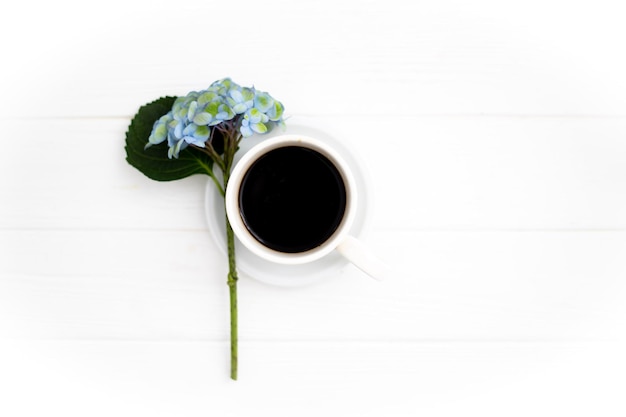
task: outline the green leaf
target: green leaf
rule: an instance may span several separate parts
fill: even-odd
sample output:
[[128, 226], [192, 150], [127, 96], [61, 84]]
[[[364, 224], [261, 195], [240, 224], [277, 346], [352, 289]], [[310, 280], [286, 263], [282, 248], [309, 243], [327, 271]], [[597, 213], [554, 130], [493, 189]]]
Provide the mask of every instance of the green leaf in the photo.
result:
[[169, 159], [167, 141], [144, 149], [150, 135], [154, 123], [171, 109], [176, 97], [164, 97], [141, 107], [132, 120], [126, 133], [126, 159], [128, 163], [153, 180], [162, 181], [169, 181], [181, 179], [196, 174], [212, 175], [213, 161], [209, 156], [190, 147], [180, 152], [178, 159]]

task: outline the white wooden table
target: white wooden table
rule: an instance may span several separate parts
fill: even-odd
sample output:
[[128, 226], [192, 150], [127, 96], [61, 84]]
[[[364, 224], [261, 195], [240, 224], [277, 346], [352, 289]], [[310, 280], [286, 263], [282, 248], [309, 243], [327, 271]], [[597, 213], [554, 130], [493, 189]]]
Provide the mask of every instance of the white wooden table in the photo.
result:
[[[418, 416], [592, 416], [626, 415], [626, 70], [624, 8], [618, 1], [423, 1], [185, 1], [111, 1], [96, 3], [65, 1], [4, 4], [0, 16], [2, 150], [0, 168], [0, 416]], [[375, 208], [368, 221], [367, 243], [404, 273], [377, 284], [351, 266], [323, 284], [301, 289], [275, 288], [244, 277], [240, 282], [240, 381], [228, 380], [228, 304], [225, 260], [210, 237], [204, 216], [204, 178], [194, 177], [175, 183], [153, 183], [124, 162], [124, 133], [137, 107], [162, 95], [182, 95], [224, 76], [269, 92], [285, 104], [287, 113], [331, 129], [357, 151], [370, 169]]]

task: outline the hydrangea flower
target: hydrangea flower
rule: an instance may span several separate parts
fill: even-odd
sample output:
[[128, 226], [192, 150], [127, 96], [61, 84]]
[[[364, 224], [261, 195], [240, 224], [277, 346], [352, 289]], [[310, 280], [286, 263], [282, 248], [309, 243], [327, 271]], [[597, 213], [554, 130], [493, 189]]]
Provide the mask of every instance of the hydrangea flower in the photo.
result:
[[221, 123], [231, 122], [231, 127], [237, 130], [242, 137], [248, 137], [256, 133], [261, 134], [268, 132], [273, 125], [277, 124], [282, 125], [284, 108], [282, 104], [267, 93], [238, 85], [229, 78], [225, 78], [215, 82], [205, 90], [197, 92], [193, 91], [175, 101], [171, 110], [154, 123], [153, 128], [146, 147], [162, 143], [167, 139], [169, 148], [167, 156], [177, 158], [181, 150], [192, 144], [203, 148], [211, 136], [211, 130]]

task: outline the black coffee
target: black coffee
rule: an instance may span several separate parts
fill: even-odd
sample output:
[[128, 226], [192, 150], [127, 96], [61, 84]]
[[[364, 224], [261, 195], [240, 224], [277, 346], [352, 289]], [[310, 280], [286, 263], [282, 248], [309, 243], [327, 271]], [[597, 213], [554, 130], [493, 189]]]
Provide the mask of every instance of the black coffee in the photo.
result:
[[346, 189], [340, 173], [326, 157], [315, 151], [297, 146], [287, 146], [270, 151], [255, 161], [243, 178], [239, 198], [239, 203], [244, 224], [253, 236], [264, 245], [278, 251], [292, 253], [302, 252], [315, 248], [327, 240], [337, 228], [343, 217], [346, 206]]

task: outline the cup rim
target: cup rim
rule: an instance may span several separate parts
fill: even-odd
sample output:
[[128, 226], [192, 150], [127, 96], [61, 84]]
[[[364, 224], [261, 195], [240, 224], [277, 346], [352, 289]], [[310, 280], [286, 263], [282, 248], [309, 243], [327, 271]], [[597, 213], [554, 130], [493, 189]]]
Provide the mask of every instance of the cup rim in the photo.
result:
[[[243, 245], [256, 255], [270, 261], [283, 264], [300, 264], [314, 261], [323, 257], [332, 252], [349, 232], [354, 221], [356, 213], [357, 193], [356, 182], [349, 166], [340, 154], [330, 146], [318, 139], [306, 135], [286, 134], [266, 140], [256, 145], [246, 152], [232, 169], [225, 195], [225, 208], [228, 219], [235, 235]], [[346, 206], [342, 220], [339, 225], [330, 237], [320, 245], [307, 251], [292, 253], [283, 252], [267, 247], [257, 240], [247, 229], [240, 213], [239, 202], [239, 195], [241, 187], [241, 181], [248, 170], [259, 157], [273, 150], [289, 146], [299, 146], [314, 150], [320, 153], [330, 160], [340, 173], [346, 189]]]

